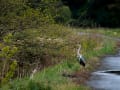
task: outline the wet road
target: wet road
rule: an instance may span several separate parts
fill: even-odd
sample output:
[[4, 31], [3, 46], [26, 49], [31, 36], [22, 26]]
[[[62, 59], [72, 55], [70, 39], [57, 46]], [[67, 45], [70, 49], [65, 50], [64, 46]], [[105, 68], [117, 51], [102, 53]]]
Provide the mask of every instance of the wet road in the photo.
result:
[[96, 72], [93, 72], [91, 78], [90, 77], [90, 81], [87, 82], [88, 86], [93, 87], [91, 88], [95, 88], [92, 90], [120, 90], [120, 53], [119, 51], [118, 55], [113, 56], [109, 56], [103, 59], [101, 63], [102, 63], [101, 65]]

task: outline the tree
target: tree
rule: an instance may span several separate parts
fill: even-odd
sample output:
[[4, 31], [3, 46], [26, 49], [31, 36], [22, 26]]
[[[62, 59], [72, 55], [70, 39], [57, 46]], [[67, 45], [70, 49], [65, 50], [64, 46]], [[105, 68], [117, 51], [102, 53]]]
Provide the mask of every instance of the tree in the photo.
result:
[[95, 26], [110, 27], [119, 27], [120, 23], [120, 13], [117, 12], [120, 12], [120, 1], [118, 0], [62, 0], [64, 4], [68, 5], [70, 7], [72, 14], [72, 18], [75, 19], [76, 19], [76, 22], [75, 21], [74, 19], [74, 23], [76, 23], [77, 23], [77, 26], [86, 26], [84, 27], [93, 25]]

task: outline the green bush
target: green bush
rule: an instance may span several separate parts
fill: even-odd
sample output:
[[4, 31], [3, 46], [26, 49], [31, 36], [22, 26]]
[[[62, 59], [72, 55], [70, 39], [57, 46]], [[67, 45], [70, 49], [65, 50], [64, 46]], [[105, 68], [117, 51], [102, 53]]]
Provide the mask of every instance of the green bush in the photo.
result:
[[55, 21], [59, 23], [68, 23], [71, 18], [71, 12], [69, 8], [70, 7], [64, 6], [63, 6], [59, 8], [57, 14], [56, 18], [55, 16]]

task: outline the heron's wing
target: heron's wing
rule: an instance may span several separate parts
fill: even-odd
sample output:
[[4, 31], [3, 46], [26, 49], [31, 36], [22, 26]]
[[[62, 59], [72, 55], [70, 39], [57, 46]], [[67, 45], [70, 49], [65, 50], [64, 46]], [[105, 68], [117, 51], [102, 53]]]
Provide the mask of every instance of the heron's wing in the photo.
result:
[[80, 60], [81, 61], [85, 63], [87, 62], [85, 60], [84, 57], [81, 57]]

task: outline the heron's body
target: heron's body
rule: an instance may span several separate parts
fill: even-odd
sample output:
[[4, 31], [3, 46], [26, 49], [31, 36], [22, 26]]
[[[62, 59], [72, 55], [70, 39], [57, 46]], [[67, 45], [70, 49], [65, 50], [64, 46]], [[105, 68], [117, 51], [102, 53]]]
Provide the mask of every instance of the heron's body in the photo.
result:
[[79, 57], [78, 59], [80, 64], [81, 65], [85, 67], [85, 63], [86, 63], [84, 58], [83, 57]]

